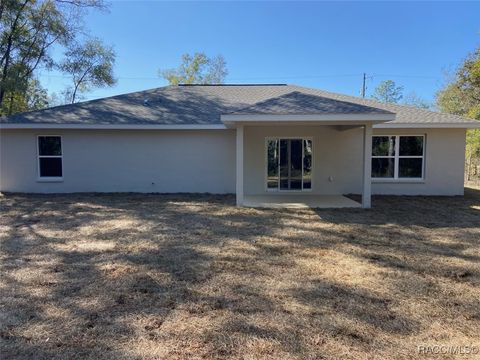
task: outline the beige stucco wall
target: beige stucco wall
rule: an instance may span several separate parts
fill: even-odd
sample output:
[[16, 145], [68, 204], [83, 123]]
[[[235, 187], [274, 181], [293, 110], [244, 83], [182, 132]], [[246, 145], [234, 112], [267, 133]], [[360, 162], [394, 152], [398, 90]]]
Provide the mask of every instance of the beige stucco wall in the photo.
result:
[[374, 129], [374, 135], [379, 134], [391, 135], [426, 134], [424, 168], [425, 174], [424, 181], [412, 183], [413, 182], [373, 182], [372, 187], [372, 194], [379, 194], [414, 195], [464, 195], [464, 189], [465, 142], [466, 137], [466, 133], [465, 129], [397, 129], [394, 131], [386, 129]]
[[[314, 151], [313, 184], [311, 193], [318, 194], [360, 194], [362, 190], [363, 136], [363, 130], [359, 128], [342, 131], [330, 126], [313, 126], [309, 127], [245, 127], [245, 195], [272, 194], [265, 189], [265, 137], [312, 137]], [[415, 195], [463, 195], [464, 173], [465, 136], [465, 129], [374, 129], [374, 134], [387, 134], [391, 135], [412, 134], [426, 134], [425, 181], [412, 182], [390, 181], [372, 183], [372, 194]]]
[[[125, 130], [107, 131], [79, 130], [63, 131], [41, 130], [0, 130], [0, 191], [25, 192], [190, 192], [235, 193], [235, 130], [159, 131], [129, 131]], [[363, 132], [360, 128], [341, 131], [329, 126], [245, 127], [244, 154], [244, 191], [246, 195], [265, 194], [265, 138], [270, 136], [289, 137], [312, 137], [314, 146], [312, 194], [333, 194], [362, 193], [362, 150]], [[374, 134], [426, 134], [425, 181], [416, 183], [399, 183], [385, 182], [372, 184], [372, 194], [420, 195], [463, 195], [465, 129], [444, 129], [386, 130], [374, 129]], [[57, 183], [37, 182], [36, 136], [42, 134], [63, 135], [64, 171], [64, 181]]]
[[[108, 131], [77, 130], [73, 131], [33, 130], [0, 130], [0, 190], [14, 192], [196, 192], [229, 193], [235, 192], [235, 130], [170, 131], [128, 131], [124, 130]], [[62, 135], [63, 157], [63, 182], [55, 183], [37, 182], [36, 136], [41, 134]]]

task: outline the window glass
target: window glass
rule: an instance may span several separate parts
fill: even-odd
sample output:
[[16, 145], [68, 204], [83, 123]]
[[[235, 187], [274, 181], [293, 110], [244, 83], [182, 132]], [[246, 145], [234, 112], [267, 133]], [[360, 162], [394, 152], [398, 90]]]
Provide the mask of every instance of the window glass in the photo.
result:
[[425, 136], [404, 136], [397, 135], [393, 136], [372, 136], [372, 178], [392, 178], [396, 179], [405, 178], [421, 178], [423, 177]]
[[395, 154], [395, 137], [393, 136], [374, 136], [372, 139], [372, 156], [394, 156]]
[[61, 136], [38, 136], [38, 167], [39, 177], [62, 177], [62, 157]]
[[375, 178], [393, 178], [394, 176], [394, 167], [395, 159], [393, 158], [372, 158], [372, 177]]
[[423, 136], [400, 136], [399, 149], [399, 156], [423, 156]]
[[269, 140], [267, 146], [267, 159], [268, 163], [267, 168], [267, 186], [270, 190], [271, 188], [276, 189], [278, 188], [278, 179], [279, 181], [278, 175], [279, 167], [278, 169], [279, 151], [279, 140]]
[[58, 156], [62, 155], [61, 146], [61, 138], [58, 136], [41, 136], [38, 138], [39, 154], [41, 156]]
[[421, 178], [422, 176], [423, 162], [423, 158], [399, 158], [399, 178]]
[[40, 173], [40, 177], [61, 177], [62, 175], [62, 159], [59, 157], [42, 157], [39, 159]]

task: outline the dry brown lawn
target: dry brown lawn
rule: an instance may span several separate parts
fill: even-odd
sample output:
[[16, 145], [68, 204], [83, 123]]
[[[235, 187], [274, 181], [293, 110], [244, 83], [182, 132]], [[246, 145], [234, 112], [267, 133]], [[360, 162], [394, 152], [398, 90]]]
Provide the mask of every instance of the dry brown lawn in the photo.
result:
[[[6, 194], [0, 197], [1, 214], [0, 227], [1, 252], [0, 349], [2, 358], [67, 359], [81, 358], [136, 359], [366, 359], [421, 358], [417, 347], [423, 345], [480, 346], [480, 190], [467, 189], [465, 197], [374, 197], [373, 210], [351, 209], [321, 210], [279, 210], [235, 208], [232, 196], [115, 194], [41, 195]], [[478, 354], [461, 358], [480, 358]]]

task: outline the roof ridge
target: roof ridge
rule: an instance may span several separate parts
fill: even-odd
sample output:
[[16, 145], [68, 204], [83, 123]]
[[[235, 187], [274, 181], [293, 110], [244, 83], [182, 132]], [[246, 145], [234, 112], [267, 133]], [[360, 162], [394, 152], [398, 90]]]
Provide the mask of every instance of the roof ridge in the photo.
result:
[[220, 84], [190, 84], [182, 83], [175, 86], [189, 87], [189, 86], [193, 87], [198, 86], [205, 86], [205, 87], [209, 86], [213, 87], [216, 86], [220, 87], [225, 86], [286, 86], [289, 84], [283, 83], [240, 83]]

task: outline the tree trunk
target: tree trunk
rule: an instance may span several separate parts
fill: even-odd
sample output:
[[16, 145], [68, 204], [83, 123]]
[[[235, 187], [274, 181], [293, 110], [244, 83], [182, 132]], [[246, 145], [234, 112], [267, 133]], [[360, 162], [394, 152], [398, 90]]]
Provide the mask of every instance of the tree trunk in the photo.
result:
[[471, 181], [471, 169], [472, 157], [473, 156], [469, 155], [467, 161], [467, 181]]
[[77, 93], [78, 85], [75, 85], [74, 90], [72, 94], [71, 104], [72, 102], [72, 104], [75, 103], [76, 93]]
[[7, 115], [12, 115], [13, 111], [14, 97], [14, 92], [12, 92], [10, 96], [10, 101], [8, 113]]

